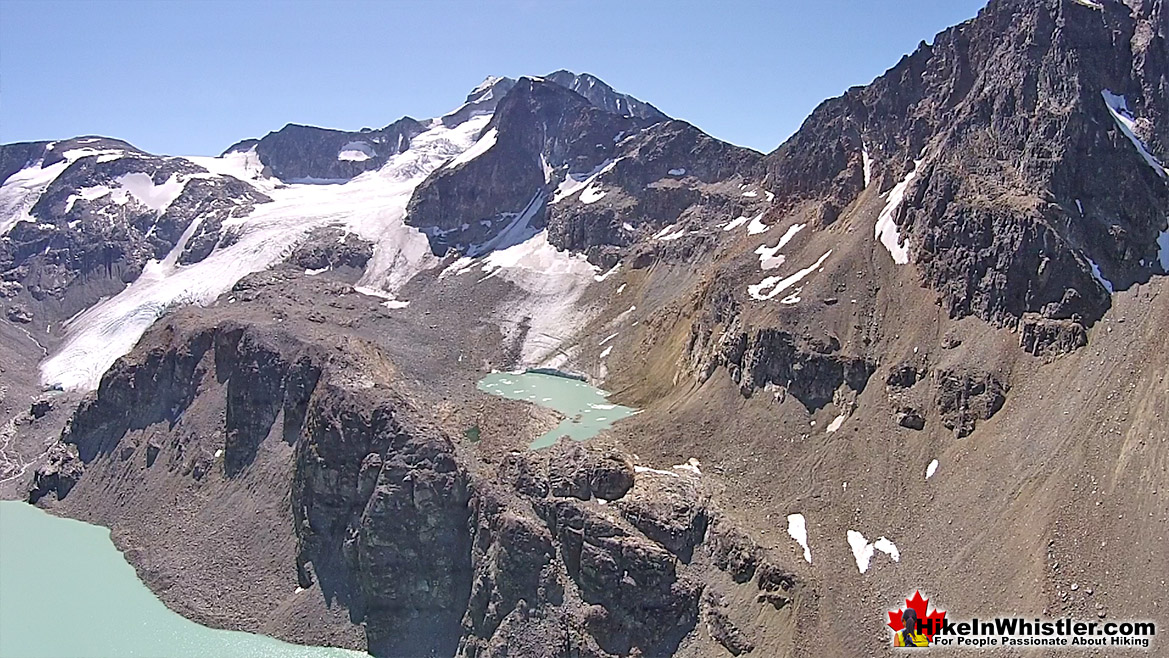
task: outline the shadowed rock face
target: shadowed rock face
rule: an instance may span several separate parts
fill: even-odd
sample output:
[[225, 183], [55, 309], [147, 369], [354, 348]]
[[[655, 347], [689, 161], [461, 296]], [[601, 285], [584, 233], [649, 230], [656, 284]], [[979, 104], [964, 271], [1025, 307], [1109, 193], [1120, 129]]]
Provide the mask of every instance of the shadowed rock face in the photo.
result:
[[[799, 583], [716, 508], [696, 470], [636, 472], [630, 458], [620, 451], [567, 442], [539, 452], [513, 452], [491, 465], [472, 452], [462, 452], [385, 378], [392, 370], [370, 346], [332, 350], [283, 332], [230, 322], [203, 327], [189, 315], [151, 330], [136, 350], [116, 363], [74, 415], [48, 463], [37, 472], [29, 500], [66, 499], [81, 478], [90, 477], [87, 505], [106, 495], [110, 477], [123, 478], [127, 468], [163, 474], [156, 487], [188, 480], [244, 484], [256, 500], [281, 497], [291, 509], [298, 586], [318, 587], [329, 605], [341, 605], [353, 622], [364, 626], [368, 649], [376, 656], [430, 655], [487, 656], [502, 652], [521, 657], [671, 655], [703, 616], [715, 620], [711, 638], [730, 647], [746, 647], [752, 640], [728, 620], [718, 596], [701, 598], [714, 572], [760, 593], [759, 607], [796, 596]], [[257, 516], [251, 519], [259, 535], [273, 519]], [[771, 576], [750, 584], [761, 564]], [[119, 504], [117, 515], [134, 512]]]
[[325, 181], [347, 180], [358, 174], [380, 168], [391, 157], [409, 148], [410, 140], [425, 129], [419, 122], [409, 117], [405, 117], [378, 130], [344, 131], [297, 124], [290, 124], [259, 139], [244, 140], [230, 147], [224, 154], [253, 150], [271, 174], [284, 181], [312, 180]]
[[427, 232], [435, 255], [451, 250], [473, 256], [516, 243], [547, 227], [549, 242], [560, 249], [585, 253], [592, 262], [611, 267], [635, 242], [643, 242], [666, 226], [693, 219], [696, 223], [735, 212], [744, 206], [737, 186], [717, 188], [718, 182], [745, 180], [756, 173], [759, 154], [712, 139], [686, 122], [671, 120], [645, 104], [632, 103], [589, 76], [568, 79], [562, 72], [543, 80], [523, 78], [501, 100], [482, 138], [493, 145], [472, 159], [453, 163], [434, 172], [415, 192], [409, 204], [407, 222]]
[[1093, 260], [1118, 291], [1158, 273], [1156, 237], [1165, 228], [1169, 194], [1165, 178], [1148, 165], [1118, 127], [1101, 93], [1108, 90], [1124, 96], [1147, 146], [1164, 161], [1169, 154], [1169, 103], [1164, 3], [1159, 0], [1132, 3], [1104, 2], [1101, 11], [1074, 2], [994, 0], [973, 20], [945, 31], [868, 86], [856, 88], [819, 106], [795, 136], [765, 159], [778, 206], [796, 208], [809, 203], [844, 209], [865, 189], [863, 152], [871, 158], [873, 185], [886, 192], [916, 166], [916, 176], [894, 216], [925, 284], [940, 292], [951, 316], [975, 315], [999, 324], [1016, 325], [1027, 311], [1091, 325], [1109, 306], [1109, 296], [1092, 275]]

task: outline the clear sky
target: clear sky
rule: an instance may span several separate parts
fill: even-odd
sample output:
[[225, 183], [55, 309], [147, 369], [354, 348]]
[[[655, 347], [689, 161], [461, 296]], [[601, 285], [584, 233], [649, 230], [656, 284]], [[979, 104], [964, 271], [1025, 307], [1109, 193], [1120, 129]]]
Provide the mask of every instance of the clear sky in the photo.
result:
[[106, 1], [0, 0], [0, 143], [93, 134], [122, 138], [152, 153], [214, 155], [240, 139], [259, 136], [293, 122], [348, 129], [383, 126], [404, 115], [422, 118], [440, 115], [458, 106], [470, 89], [488, 75], [539, 75], [561, 68], [595, 74], [619, 90], [637, 96], [721, 139], [768, 152], [789, 137], [818, 102], [873, 79], [938, 31], [974, 16], [984, 0], [673, 0], [512, 0], [327, 2], [239, 0]]

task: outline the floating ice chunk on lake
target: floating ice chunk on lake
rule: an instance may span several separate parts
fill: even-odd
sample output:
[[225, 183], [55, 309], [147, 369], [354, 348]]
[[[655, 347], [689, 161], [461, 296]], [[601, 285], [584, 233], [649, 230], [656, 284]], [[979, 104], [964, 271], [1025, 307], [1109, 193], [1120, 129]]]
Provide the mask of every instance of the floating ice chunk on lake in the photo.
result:
[[1135, 119], [1127, 107], [1127, 101], [1123, 96], [1117, 95], [1106, 89], [1101, 94], [1109, 111], [1117, 124], [1125, 135], [1136, 148], [1147, 164], [1163, 178], [1169, 176], [1169, 172], [1155, 156], [1149, 151], [1144, 143], [1135, 133]]
[[668, 170], [668, 174], [672, 176], [680, 176], [685, 175], [687, 169], [681, 168], [676, 168]]
[[927, 480], [934, 475], [939, 465], [939, 461], [937, 459], [933, 459], [929, 464], [926, 469], [925, 473], [925, 477]]
[[337, 156], [337, 160], [344, 161], [363, 162], [376, 157], [376, 153], [373, 148], [369, 143], [362, 141], [352, 141], [343, 145]]
[[[809, 274], [818, 269], [833, 251], [829, 250], [822, 255], [815, 263], [785, 278], [777, 277], [768, 277], [759, 283], [748, 286], [748, 291], [752, 298], [763, 301], [771, 299], [800, 281]], [[763, 291], [771, 288], [767, 293]]]
[[908, 187], [916, 177], [921, 160], [917, 160], [912, 168], [901, 181], [889, 192], [886, 205], [881, 212], [875, 227], [874, 234], [887, 249], [896, 264], [909, 264], [909, 244], [907, 240], [903, 241], [893, 217], [903, 200]]
[[837, 431], [842, 425], [847, 416], [845, 414], [841, 414], [832, 420], [826, 428], [826, 433], [832, 433]]
[[807, 536], [806, 522], [804, 516], [798, 513], [794, 513], [787, 516], [787, 533], [802, 547], [804, 559], [811, 565], [812, 559], [808, 543]]
[[497, 129], [491, 128], [474, 143], [471, 147], [454, 158], [446, 167], [456, 167], [467, 163], [486, 152], [495, 145], [497, 137]]

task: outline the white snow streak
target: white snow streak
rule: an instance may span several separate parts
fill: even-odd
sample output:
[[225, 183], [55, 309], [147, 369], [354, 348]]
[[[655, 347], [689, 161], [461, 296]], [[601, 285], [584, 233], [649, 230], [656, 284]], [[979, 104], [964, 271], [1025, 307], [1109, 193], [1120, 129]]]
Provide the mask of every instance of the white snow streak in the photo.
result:
[[813, 562], [808, 544], [807, 535], [806, 522], [804, 516], [798, 513], [794, 513], [787, 516], [787, 532], [803, 549], [803, 555], [805, 560], [810, 564]]
[[929, 464], [925, 472], [925, 477], [927, 480], [934, 475], [939, 465], [938, 459], [933, 459]]
[[903, 243], [893, 216], [903, 200], [907, 188], [915, 178], [921, 161], [917, 160], [904, 179], [889, 192], [886, 205], [880, 214], [875, 227], [875, 235], [890, 253], [896, 264], [907, 264], [909, 260], [909, 244], [906, 239]]
[[830, 422], [826, 429], [826, 433], [832, 433], [837, 431], [842, 425], [847, 416], [844, 414], [839, 414], [834, 420]]
[[1169, 176], [1169, 172], [1147, 148], [1141, 139], [1135, 135], [1135, 119], [1127, 107], [1127, 101], [1123, 96], [1117, 95], [1106, 89], [1101, 94], [1109, 110], [1117, 124], [1125, 135], [1136, 148], [1147, 164], [1163, 178]]
[[[795, 273], [785, 278], [775, 277], [767, 277], [758, 284], [748, 285], [748, 291], [752, 298], [759, 300], [769, 300], [788, 288], [797, 283], [810, 273], [818, 269], [832, 252], [829, 250], [820, 257], [814, 264]], [[771, 288], [769, 292], [764, 293], [763, 290]]]
[[497, 129], [491, 128], [471, 147], [460, 154], [449, 163], [448, 167], [456, 167], [469, 162], [486, 152], [496, 143], [497, 137]]

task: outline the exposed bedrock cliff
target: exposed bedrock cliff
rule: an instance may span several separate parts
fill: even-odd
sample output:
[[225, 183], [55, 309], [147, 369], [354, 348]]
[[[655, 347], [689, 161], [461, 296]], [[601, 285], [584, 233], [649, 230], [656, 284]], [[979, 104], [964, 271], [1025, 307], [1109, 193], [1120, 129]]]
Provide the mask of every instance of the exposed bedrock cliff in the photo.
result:
[[[1166, 228], [1169, 188], [1163, 164], [1169, 156], [1169, 51], [1163, 1], [1091, 3], [1057, 1], [993, 0], [976, 18], [941, 33], [872, 83], [820, 104], [796, 135], [764, 160], [777, 208], [785, 212], [811, 203], [847, 209], [871, 183], [884, 193], [905, 182], [905, 199], [890, 210], [924, 283], [942, 294], [943, 305], [953, 317], [974, 315], [1002, 325], [1017, 326], [1027, 312], [1088, 326], [1110, 307], [1109, 287], [1124, 289], [1162, 271], [1157, 256], [1157, 237]], [[1052, 326], [1030, 334], [1028, 349], [1034, 352], [1063, 351], [1081, 342], [1076, 333]]]
[[764, 387], [792, 395], [812, 412], [838, 399], [842, 393], [848, 400], [863, 392], [877, 364], [864, 356], [848, 353], [831, 333], [800, 333], [773, 326], [752, 326], [744, 319], [741, 307], [728, 285], [714, 284], [701, 296], [701, 313], [691, 325], [685, 356], [688, 369], [700, 382], [710, 378], [719, 366], [724, 367], [743, 395], [747, 396]]
[[[77, 410], [63, 435], [60, 457], [38, 472], [31, 499], [62, 501], [82, 490], [87, 507], [111, 498], [102, 519], [116, 528], [139, 511], [123, 504], [126, 487], [155, 487], [150, 496], [171, 496], [165, 489], [181, 481], [208, 495], [234, 482], [247, 487], [254, 501], [268, 497], [288, 507], [290, 566], [300, 588], [318, 588], [325, 602], [365, 629], [365, 645], [374, 655], [585, 656], [671, 655], [696, 642], [720, 642], [740, 653], [753, 644], [748, 631], [737, 629], [719, 602], [729, 589], [744, 588], [764, 615], [786, 615], [785, 605], [800, 592], [797, 579], [718, 510], [697, 468], [639, 469], [619, 449], [564, 443], [540, 452], [515, 452], [485, 461], [426, 420], [417, 404], [393, 387], [394, 369], [371, 344], [345, 338], [327, 346], [268, 328], [233, 323], [201, 324], [190, 314], [151, 329], [135, 351], [119, 360]], [[152, 538], [158, 550], [148, 555], [136, 548], [127, 557], [164, 562], [182, 553], [177, 537]], [[256, 516], [243, 524], [260, 534], [279, 519]], [[270, 595], [246, 590], [230, 594], [244, 598]], [[131, 544], [138, 526], [128, 522]]]

